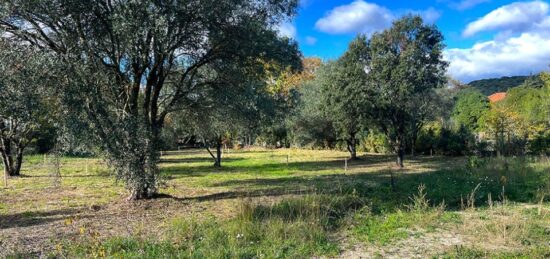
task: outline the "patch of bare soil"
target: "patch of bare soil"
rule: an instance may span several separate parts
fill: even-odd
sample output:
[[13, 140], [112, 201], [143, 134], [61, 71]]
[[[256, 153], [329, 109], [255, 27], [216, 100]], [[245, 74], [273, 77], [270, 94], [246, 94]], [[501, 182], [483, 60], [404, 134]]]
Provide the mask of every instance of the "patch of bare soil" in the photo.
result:
[[[483, 211], [464, 211], [460, 213], [463, 218], [463, 222], [457, 225], [440, 229], [436, 232], [419, 234], [412, 233], [408, 239], [401, 240], [389, 245], [379, 246], [372, 244], [364, 244], [354, 241], [348, 237], [342, 237], [340, 242], [343, 244], [344, 251], [336, 258], [428, 258], [439, 255], [456, 247], [478, 247], [488, 251], [520, 251], [526, 248], [521, 242], [522, 237], [526, 236], [528, 229], [528, 222], [526, 217], [520, 213], [522, 208], [537, 208], [532, 205], [524, 205], [513, 208], [509, 207], [505, 207]], [[544, 209], [542, 214], [547, 215], [550, 211]]]
[[70, 208], [46, 211], [0, 216], [0, 258], [16, 253], [31, 254], [35, 256], [45, 255], [50, 251], [54, 250], [57, 245], [64, 240], [76, 239], [80, 236], [92, 233], [101, 239], [116, 236], [128, 236], [153, 238], [157, 236], [160, 237], [166, 228], [169, 221], [176, 218], [213, 216], [219, 218], [223, 218], [233, 214], [238, 200], [221, 200], [201, 202], [190, 200], [180, 200], [170, 197], [166, 197], [146, 201], [132, 202], [123, 201], [102, 206], [95, 205], [87, 207]]
[[349, 245], [347, 249], [336, 258], [400, 258], [425, 258], [439, 253], [455, 246], [464, 244], [464, 237], [456, 233], [448, 232], [436, 232], [421, 235], [413, 236], [407, 239], [401, 240], [393, 244], [384, 246], [367, 246], [360, 244]]
[[113, 237], [161, 238], [174, 219], [181, 218], [193, 218], [198, 220], [208, 217], [214, 217], [222, 220], [232, 217], [238, 213], [240, 204], [244, 202], [253, 202], [259, 204], [270, 204], [293, 195], [288, 195], [245, 197], [224, 196], [222, 191], [215, 199], [202, 200], [198, 197], [182, 198], [167, 196], [144, 201], [128, 202], [121, 196], [120, 201], [101, 206], [93, 205], [86, 207], [69, 208], [11, 215], [0, 215], [0, 258], [17, 253], [41, 257], [56, 249], [56, 246], [65, 240], [74, 240], [94, 234], [94, 238], [102, 239]]

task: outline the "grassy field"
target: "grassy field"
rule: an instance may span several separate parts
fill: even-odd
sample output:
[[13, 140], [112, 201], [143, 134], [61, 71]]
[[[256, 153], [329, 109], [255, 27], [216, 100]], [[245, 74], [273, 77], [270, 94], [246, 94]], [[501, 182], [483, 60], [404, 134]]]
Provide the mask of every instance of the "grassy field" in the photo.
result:
[[130, 203], [125, 201], [126, 192], [100, 160], [87, 158], [61, 158], [61, 178], [54, 177], [53, 159], [40, 156], [27, 157], [21, 177], [9, 179], [0, 196], [0, 257], [24, 258], [46, 256], [56, 257], [173, 258], [282, 258], [340, 257], [345, 258], [373, 257], [506, 258], [550, 258], [550, 160], [546, 158], [521, 158], [487, 159], [440, 157], [418, 157], [408, 160], [404, 169], [394, 168], [393, 157], [378, 155], [363, 155], [359, 161], [350, 161], [346, 170], [344, 161], [347, 154], [342, 152], [283, 149], [279, 150], [251, 149], [225, 152], [221, 168], [214, 168], [212, 159], [205, 150], [165, 152], [161, 165], [163, 181], [160, 196], [155, 199]]

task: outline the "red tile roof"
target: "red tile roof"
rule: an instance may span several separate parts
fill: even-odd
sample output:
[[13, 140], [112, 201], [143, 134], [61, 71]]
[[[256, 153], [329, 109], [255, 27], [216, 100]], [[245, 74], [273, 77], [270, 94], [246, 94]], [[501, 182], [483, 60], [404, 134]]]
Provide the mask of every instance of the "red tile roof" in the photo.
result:
[[499, 92], [494, 94], [493, 94], [488, 97], [491, 103], [499, 102], [500, 101], [504, 99], [505, 99], [505, 98], [507, 94], [504, 92]]

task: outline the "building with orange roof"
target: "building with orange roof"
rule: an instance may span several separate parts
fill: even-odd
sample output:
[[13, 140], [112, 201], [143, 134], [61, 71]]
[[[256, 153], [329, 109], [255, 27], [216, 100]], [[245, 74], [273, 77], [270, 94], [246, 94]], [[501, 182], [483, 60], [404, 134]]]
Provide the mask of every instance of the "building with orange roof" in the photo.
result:
[[505, 92], [497, 92], [499, 93], [495, 93], [489, 96], [488, 98], [491, 103], [495, 103], [501, 101], [506, 98], [507, 93]]

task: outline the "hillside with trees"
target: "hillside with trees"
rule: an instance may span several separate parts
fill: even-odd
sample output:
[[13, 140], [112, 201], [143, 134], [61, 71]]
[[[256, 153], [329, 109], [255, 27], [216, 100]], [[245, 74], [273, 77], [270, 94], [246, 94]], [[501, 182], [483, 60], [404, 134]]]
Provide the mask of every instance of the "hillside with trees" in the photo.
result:
[[526, 82], [533, 85], [541, 87], [542, 83], [535, 74], [532, 76], [517, 76], [496, 78], [476, 80], [469, 83], [467, 85], [476, 89], [486, 96], [499, 92], [505, 92], [509, 89], [522, 85]]

